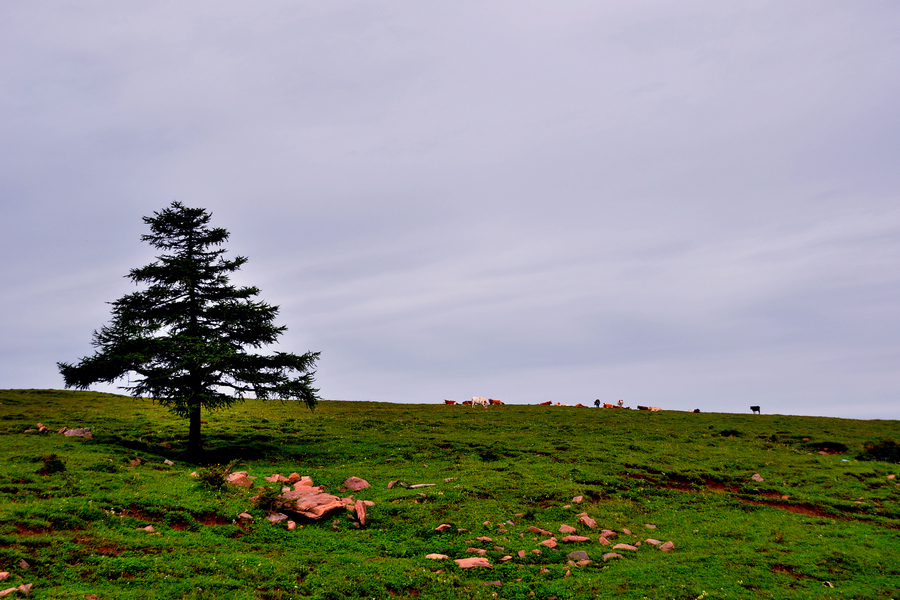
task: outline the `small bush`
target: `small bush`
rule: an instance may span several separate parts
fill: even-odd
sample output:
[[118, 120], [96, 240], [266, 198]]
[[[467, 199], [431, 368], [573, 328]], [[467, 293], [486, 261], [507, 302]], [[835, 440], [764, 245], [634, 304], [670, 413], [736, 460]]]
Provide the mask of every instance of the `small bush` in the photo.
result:
[[217, 490], [223, 489], [227, 483], [226, 478], [233, 470], [237, 463], [237, 460], [233, 460], [226, 465], [213, 465], [198, 471], [198, 480], [206, 487]]
[[857, 458], [860, 460], [870, 460], [894, 463], [900, 463], [900, 444], [889, 438], [878, 442], [868, 442], [863, 446], [864, 450]]
[[257, 498], [255, 502], [257, 507], [268, 512], [276, 512], [280, 507], [282, 502], [279, 498], [282, 492], [280, 487], [265, 486], [257, 488], [258, 494]]

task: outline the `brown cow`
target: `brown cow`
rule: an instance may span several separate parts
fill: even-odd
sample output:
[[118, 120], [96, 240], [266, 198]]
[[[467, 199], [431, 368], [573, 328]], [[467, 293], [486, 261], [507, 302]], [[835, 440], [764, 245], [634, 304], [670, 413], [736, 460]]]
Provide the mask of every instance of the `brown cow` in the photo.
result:
[[552, 401], [547, 401], [539, 404], [539, 405], [544, 406], [548, 406], [552, 405]]
[[457, 404], [457, 402], [453, 400], [450, 400], [444, 399], [444, 403], [448, 405], [453, 405]]
[[504, 403], [502, 401], [493, 399], [488, 399], [488, 403], [491, 405], [504, 405]]

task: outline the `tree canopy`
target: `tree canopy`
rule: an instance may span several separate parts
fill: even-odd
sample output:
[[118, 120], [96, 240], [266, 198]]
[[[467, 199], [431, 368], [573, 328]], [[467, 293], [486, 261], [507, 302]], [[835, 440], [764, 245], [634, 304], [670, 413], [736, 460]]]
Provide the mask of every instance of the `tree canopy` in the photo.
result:
[[149, 397], [189, 421], [188, 453], [195, 454], [202, 452], [201, 411], [227, 408], [247, 397], [300, 400], [313, 409], [318, 400], [318, 389], [312, 387], [318, 351], [299, 355], [282, 352], [259, 354], [248, 351], [275, 343], [286, 327], [273, 324], [279, 308], [256, 299], [260, 291], [257, 287], [234, 287], [228, 277], [248, 261], [246, 257], [225, 258], [223, 245], [230, 236], [225, 229], [208, 227], [212, 215], [203, 208], [189, 208], [176, 201], [169, 207], [143, 218], [152, 232], [140, 238], [162, 252], [154, 263], [131, 270], [127, 276], [135, 283], [147, 287], [112, 302], [112, 321], [93, 333], [94, 355], [82, 358], [77, 364], [57, 363], [67, 388], [85, 389], [96, 383], [111, 383], [128, 376], [124, 389], [136, 397]]

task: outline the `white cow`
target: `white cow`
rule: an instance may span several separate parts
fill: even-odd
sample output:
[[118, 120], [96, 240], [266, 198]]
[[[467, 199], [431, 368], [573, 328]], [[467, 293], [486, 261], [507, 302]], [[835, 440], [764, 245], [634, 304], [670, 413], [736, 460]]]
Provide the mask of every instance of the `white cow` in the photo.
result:
[[488, 406], [488, 401], [486, 398], [482, 397], [473, 397], [472, 400], [472, 406], [479, 405], [486, 407]]

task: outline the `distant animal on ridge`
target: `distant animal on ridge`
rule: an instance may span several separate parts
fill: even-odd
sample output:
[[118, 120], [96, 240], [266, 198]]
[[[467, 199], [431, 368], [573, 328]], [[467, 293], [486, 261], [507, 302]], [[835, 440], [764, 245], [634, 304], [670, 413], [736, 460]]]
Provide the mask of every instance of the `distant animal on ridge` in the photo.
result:
[[752, 413], [758, 414], [762, 414], [760, 412], [760, 406], [750, 406]]
[[450, 400], [444, 399], [444, 403], [449, 405], [453, 405], [457, 404], [457, 402], [453, 400]]
[[488, 406], [488, 401], [486, 398], [480, 397], [473, 397], [471, 403], [472, 406], [479, 405], [486, 407]]
[[601, 406], [601, 401], [598, 399], [597, 398], [594, 402], [594, 406], [598, 408]]

